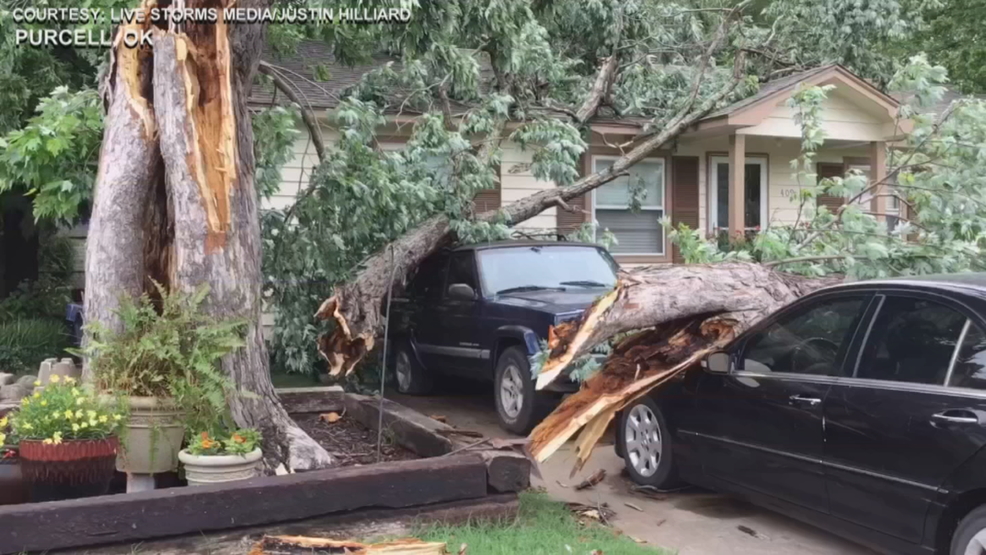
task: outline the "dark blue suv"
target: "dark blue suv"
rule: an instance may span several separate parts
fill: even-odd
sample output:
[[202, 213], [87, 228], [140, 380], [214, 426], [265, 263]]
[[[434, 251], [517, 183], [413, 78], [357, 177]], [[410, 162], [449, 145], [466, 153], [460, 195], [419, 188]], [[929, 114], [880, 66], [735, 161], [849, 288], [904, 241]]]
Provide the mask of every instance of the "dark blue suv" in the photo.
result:
[[575, 388], [575, 384], [557, 385], [553, 391], [535, 392], [530, 369], [530, 356], [538, 352], [550, 326], [578, 317], [597, 297], [615, 285], [618, 265], [604, 248], [593, 244], [562, 242], [523, 242], [514, 241], [461, 247], [437, 253], [425, 261], [411, 281], [404, 296], [394, 299], [390, 328], [395, 339], [391, 363], [399, 391], [408, 394], [424, 394], [429, 392], [436, 374], [446, 374], [493, 381], [497, 411], [501, 425], [507, 430], [522, 434], [528, 432], [554, 405], [560, 395]]

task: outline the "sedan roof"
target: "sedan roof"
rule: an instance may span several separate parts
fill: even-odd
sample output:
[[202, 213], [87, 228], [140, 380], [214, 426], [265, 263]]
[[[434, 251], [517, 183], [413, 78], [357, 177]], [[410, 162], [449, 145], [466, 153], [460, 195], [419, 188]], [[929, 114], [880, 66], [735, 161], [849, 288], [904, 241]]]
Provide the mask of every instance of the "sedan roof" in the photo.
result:
[[882, 287], [895, 287], [921, 289], [943, 289], [968, 293], [974, 291], [980, 296], [986, 297], [986, 272], [970, 273], [941, 274], [917, 276], [908, 276], [883, 279], [848, 282], [831, 287], [842, 289]]

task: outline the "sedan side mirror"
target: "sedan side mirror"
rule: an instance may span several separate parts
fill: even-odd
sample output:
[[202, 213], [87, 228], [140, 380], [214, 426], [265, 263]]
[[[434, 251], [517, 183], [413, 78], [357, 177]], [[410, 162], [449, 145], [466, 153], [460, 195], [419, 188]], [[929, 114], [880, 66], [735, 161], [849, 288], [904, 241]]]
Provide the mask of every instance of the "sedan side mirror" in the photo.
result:
[[474, 290], [470, 285], [463, 283], [457, 283], [449, 285], [448, 294], [450, 298], [461, 300], [475, 300], [476, 294]]
[[704, 368], [709, 372], [715, 374], [728, 374], [732, 368], [732, 360], [730, 354], [728, 353], [720, 351], [708, 354], [703, 362]]

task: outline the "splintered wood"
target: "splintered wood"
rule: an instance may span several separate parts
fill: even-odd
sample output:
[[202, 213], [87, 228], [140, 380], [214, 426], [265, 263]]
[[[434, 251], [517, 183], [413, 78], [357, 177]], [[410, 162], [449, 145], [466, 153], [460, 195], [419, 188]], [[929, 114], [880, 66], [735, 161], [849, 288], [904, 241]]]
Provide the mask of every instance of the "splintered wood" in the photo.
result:
[[284, 553], [312, 553], [316, 551], [334, 554], [365, 555], [443, 555], [447, 553], [445, 542], [427, 542], [414, 538], [403, 539], [387, 542], [368, 544], [352, 541], [342, 541], [311, 537], [299, 536], [265, 536], [250, 550], [250, 555], [278, 555]]
[[716, 318], [692, 317], [660, 325], [627, 338], [616, 347], [601, 371], [587, 380], [579, 391], [565, 399], [554, 412], [531, 432], [529, 446], [532, 457], [542, 463], [578, 432], [582, 430], [576, 442], [577, 461], [572, 474], [580, 470], [616, 412], [635, 400], [694, 365], [708, 353], [725, 344], [734, 337], [736, 323], [732, 320]]

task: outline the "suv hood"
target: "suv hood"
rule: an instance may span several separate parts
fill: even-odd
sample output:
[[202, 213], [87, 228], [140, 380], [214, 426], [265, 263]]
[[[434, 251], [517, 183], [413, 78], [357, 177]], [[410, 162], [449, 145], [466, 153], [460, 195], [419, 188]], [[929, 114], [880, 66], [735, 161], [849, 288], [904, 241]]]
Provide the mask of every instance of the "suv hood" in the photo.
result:
[[531, 291], [503, 294], [498, 296], [491, 301], [495, 303], [512, 306], [524, 307], [555, 315], [565, 313], [583, 310], [592, 304], [597, 298], [605, 293], [606, 289], [599, 288], [593, 289], [586, 289], [578, 288], [573, 290], [563, 291], [546, 290], [542, 291]]

